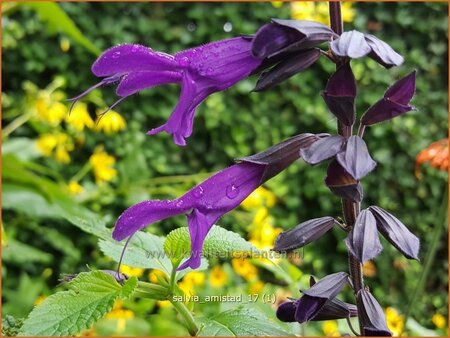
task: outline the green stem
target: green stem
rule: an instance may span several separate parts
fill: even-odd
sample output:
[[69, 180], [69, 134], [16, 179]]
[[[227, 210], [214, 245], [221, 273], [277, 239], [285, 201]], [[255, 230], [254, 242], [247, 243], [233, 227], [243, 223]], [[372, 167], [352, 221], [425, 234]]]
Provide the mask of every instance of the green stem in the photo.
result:
[[[176, 273], [177, 271], [175, 266], [174, 266], [171, 273], [170, 280], [170, 290], [173, 292], [175, 284]], [[177, 266], [179, 265], [178, 263]]]
[[77, 182], [81, 180], [92, 168], [92, 165], [90, 161], [89, 161], [85, 163], [85, 165], [69, 180]]
[[13, 132], [18, 128], [28, 121], [34, 114], [35, 113], [26, 113], [28, 114], [23, 114], [18, 117], [3, 129], [2, 135], [2, 139], [6, 138]]
[[169, 290], [167, 288], [156, 284], [139, 281], [138, 284], [139, 289], [146, 292], [153, 293], [163, 294], [167, 295], [169, 294]]
[[196, 336], [197, 332], [198, 332], [198, 328], [195, 322], [194, 318], [188, 308], [181, 302], [174, 301], [173, 299], [169, 299], [174, 307], [183, 318], [187, 326], [188, 331], [191, 336]]
[[415, 304], [417, 300], [423, 291], [431, 268], [433, 264], [436, 253], [439, 246], [439, 242], [440, 238], [446, 227], [446, 223], [448, 207], [448, 186], [445, 192], [444, 191], [444, 196], [441, 207], [440, 207], [437, 220], [433, 235], [427, 255], [424, 261], [424, 267], [422, 271], [421, 275], [411, 299], [405, 312], [404, 319], [404, 328], [406, 328], [407, 321], [409, 317], [413, 314], [415, 308]]

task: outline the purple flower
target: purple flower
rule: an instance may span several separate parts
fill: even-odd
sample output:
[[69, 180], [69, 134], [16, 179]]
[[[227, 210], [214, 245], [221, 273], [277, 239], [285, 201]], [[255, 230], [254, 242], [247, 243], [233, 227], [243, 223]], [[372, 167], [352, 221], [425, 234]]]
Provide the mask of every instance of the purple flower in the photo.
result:
[[358, 180], [355, 180], [336, 160], [332, 160], [327, 169], [327, 175], [325, 179], [325, 183], [330, 190], [336, 195], [342, 198], [350, 200], [354, 202], [361, 202], [363, 197], [363, 193], [362, 188]]
[[255, 35], [252, 45], [252, 52], [255, 57], [263, 60], [256, 72], [272, 67], [272, 68], [262, 73], [253, 91], [262, 91], [271, 88], [294, 75], [308, 68], [320, 58], [320, 50], [314, 47], [326, 41], [329, 41], [335, 34], [328, 26], [314, 21], [296, 20], [288, 20], [272, 19], [272, 22], [261, 27]]
[[369, 125], [388, 120], [412, 110], [416, 110], [414, 106], [410, 105], [410, 102], [415, 93], [416, 86], [415, 84], [416, 74], [415, 70], [408, 75], [398, 81], [385, 92], [384, 97], [369, 108], [363, 116], [360, 123], [364, 125]]
[[358, 317], [361, 324], [362, 329], [361, 336], [392, 336], [392, 333], [389, 331], [384, 313], [381, 307], [375, 298], [371, 294], [369, 291], [362, 289], [358, 291], [357, 298]]
[[355, 78], [351, 69], [349, 61], [344, 63], [337, 70], [329, 79], [326, 88], [321, 94], [330, 110], [338, 119], [342, 123], [347, 126], [351, 126], [354, 124], [356, 115], [355, 108], [355, 99], [357, 90]]
[[345, 303], [335, 298], [348, 281], [349, 277], [347, 273], [341, 272], [326, 276], [317, 283], [311, 277], [310, 282], [311, 288], [302, 292], [305, 294], [300, 298], [296, 300], [292, 300], [281, 304], [276, 313], [278, 319], [287, 322], [295, 322], [303, 323], [307, 321], [315, 321], [348, 318], [356, 315], [356, 308], [354, 305]]
[[374, 60], [385, 67], [388, 68], [402, 64], [404, 60], [402, 56], [393, 50], [388, 44], [374, 36], [369, 34], [364, 34], [355, 30], [345, 32], [337, 39], [333, 40], [330, 44], [330, 48], [334, 55], [356, 59], [367, 55]]
[[219, 172], [193, 188], [182, 196], [174, 200], [150, 200], [139, 203], [126, 210], [117, 220], [113, 233], [113, 239], [120, 241], [132, 235], [139, 230], [150, 224], [175, 215], [187, 214], [187, 218], [191, 242], [191, 257], [178, 268], [180, 270], [190, 266], [193, 270], [200, 265], [202, 248], [205, 237], [215, 222], [225, 214], [235, 208], [254, 190], [263, 183], [283, 170], [292, 163], [299, 158], [299, 149], [310, 145], [321, 137], [320, 135], [306, 134], [300, 134], [255, 155], [239, 159], [240, 163], [231, 166]]
[[366, 144], [362, 138], [358, 136], [350, 136], [347, 140], [344, 150], [336, 155], [336, 158], [339, 163], [355, 180], [359, 180], [361, 178], [365, 176], [372, 171], [376, 167], [376, 163], [371, 157], [368, 151]]
[[216, 92], [225, 90], [244, 78], [260, 65], [261, 61], [251, 55], [252, 40], [239, 37], [214, 42], [176, 53], [174, 56], [156, 51], [142, 45], [130, 44], [121, 45], [108, 49], [93, 64], [92, 71], [95, 75], [104, 79], [72, 100], [76, 101], [94, 89], [105, 85], [109, 85], [118, 82], [116, 94], [121, 98], [110, 107], [110, 110], [125, 98], [146, 89], [163, 84], [176, 83], [181, 85], [181, 92], [178, 104], [165, 124], [148, 132], [151, 135], [164, 131], [173, 135], [173, 139], [176, 144], [182, 146], [186, 145], [185, 138], [191, 136], [194, 116], [197, 107], [210, 95]]
[[275, 242], [273, 250], [279, 252], [290, 251], [302, 247], [319, 238], [327, 232], [337, 223], [334, 218], [328, 216], [309, 220], [298, 225], [292, 229], [279, 234]]

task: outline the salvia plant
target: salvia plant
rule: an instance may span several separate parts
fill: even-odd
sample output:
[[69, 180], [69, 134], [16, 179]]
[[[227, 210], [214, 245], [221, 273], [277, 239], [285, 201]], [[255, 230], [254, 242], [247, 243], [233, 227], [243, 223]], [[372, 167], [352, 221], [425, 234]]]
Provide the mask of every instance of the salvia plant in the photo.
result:
[[[185, 269], [198, 269], [202, 263], [202, 251], [207, 235], [222, 216], [235, 208], [258, 187], [284, 170], [299, 159], [313, 166], [323, 163], [328, 165], [324, 182], [331, 192], [342, 200], [342, 217], [318, 215], [315, 219], [306, 220], [279, 235], [275, 242], [274, 251], [284, 253], [296, 250], [316, 240], [337, 226], [346, 232], [345, 244], [348, 250], [348, 271], [335, 271], [317, 281], [311, 276], [309, 289], [301, 290], [302, 295], [281, 304], [275, 313], [279, 321], [304, 323], [311, 321], [358, 318], [360, 329], [349, 327], [355, 335], [370, 336], [391, 336], [382, 308], [363, 279], [362, 264], [377, 257], [383, 250], [379, 233], [407, 258], [418, 260], [419, 240], [403, 223], [388, 211], [374, 205], [361, 210], [363, 198], [362, 179], [374, 170], [377, 164], [372, 158], [364, 138], [366, 127], [386, 121], [415, 109], [410, 103], [415, 92], [415, 71], [395, 82], [387, 89], [383, 96], [362, 114], [356, 111], [357, 84], [350, 64], [368, 56], [386, 69], [403, 64], [404, 59], [385, 42], [372, 35], [357, 31], [344, 31], [339, 2], [329, 2], [331, 27], [312, 21], [272, 19], [254, 34], [212, 42], [171, 55], [141, 45], [125, 44], [108, 49], [93, 64], [92, 73], [101, 79], [98, 83], [73, 99], [73, 103], [98, 87], [115, 85], [118, 98], [111, 108], [130, 96], [155, 86], [175, 83], [181, 86], [179, 101], [165, 124], [149, 130], [146, 134], [169, 133], [177, 145], [185, 146], [192, 131], [196, 108], [211, 94], [228, 89], [244, 78], [256, 74], [260, 75], [253, 92], [266, 91], [312, 66], [322, 57], [335, 64], [335, 71], [320, 94], [331, 112], [337, 119], [336, 134], [299, 134], [254, 155], [239, 158], [235, 164], [217, 173], [174, 200], [147, 200], [132, 206], [121, 214], [116, 222], [112, 236], [115, 241], [127, 240], [126, 245], [135, 241], [146, 241], [146, 236], [140, 230], [153, 223], [177, 215], [186, 215], [190, 241], [190, 256], [186, 259], [172, 260], [173, 268], [170, 280], [161, 280], [161, 285], [134, 281], [126, 275], [108, 271], [89, 276], [97, 280], [97, 288], [93, 292], [104, 292], [109, 288], [111, 298], [126, 297], [133, 291], [139, 296], [157, 299], [168, 299], [178, 292], [174, 282]], [[63, 280], [70, 282], [66, 297], [78, 295], [87, 284], [89, 278], [83, 273], [76, 276], [68, 275]], [[193, 336], [199, 333], [199, 327], [189, 310], [181, 302], [173, 302]], [[338, 300], [338, 295], [346, 285], [354, 291], [355, 305]], [[23, 333], [33, 332], [29, 328], [42, 318], [37, 307], [24, 325]], [[115, 279], [116, 286], [106, 284], [110, 279]], [[68, 329], [62, 333], [71, 334], [77, 330]], [[87, 327], [97, 318], [90, 317]], [[249, 331], [247, 335], [258, 333]]]

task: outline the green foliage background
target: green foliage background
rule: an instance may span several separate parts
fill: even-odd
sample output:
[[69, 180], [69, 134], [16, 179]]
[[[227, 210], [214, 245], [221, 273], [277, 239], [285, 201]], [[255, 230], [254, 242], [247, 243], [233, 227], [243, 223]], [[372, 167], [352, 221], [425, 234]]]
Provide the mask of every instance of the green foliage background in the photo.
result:
[[[168, 135], [144, 136], [146, 131], [163, 123], [177, 102], [179, 90], [176, 86], [165, 86], [145, 91], [126, 100], [117, 109], [128, 121], [127, 131], [111, 136], [99, 135], [87, 139], [82, 148], [74, 152], [71, 165], [65, 167], [38, 157], [35, 161], [59, 172], [66, 180], [78, 170], [77, 163], [85, 163], [96, 143], [104, 143], [107, 151], [118, 157], [119, 178], [116, 183], [101, 190], [80, 202], [98, 214], [109, 216], [109, 225], [127, 206], [147, 198], [173, 198], [200, 180], [198, 175], [190, 179], [159, 184], [154, 179], [162, 176], [206, 174], [230, 165], [234, 158], [258, 152], [290, 136], [304, 132], [334, 132], [335, 121], [319, 94], [334, 66], [323, 59], [319, 64], [265, 93], [249, 93], [256, 81], [255, 77], [244, 80], [226, 92], [214, 94], [197, 110], [193, 134], [185, 148], [175, 146]], [[431, 143], [447, 136], [448, 77], [447, 60], [448, 19], [447, 3], [356, 3], [356, 20], [344, 28], [371, 32], [390, 44], [407, 59], [401, 67], [385, 70], [370, 60], [354, 60], [352, 64], [358, 83], [357, 109], [360, 114], [379, 98], [392, 82], [414, 69], [418, 70], [417, 93], [413, 103], [419, 109], [387, 123], [368, 128], [366, 139], [369, 149], [378, 164], [377, 168], [363, 183], [365, 194], [364, 207], [376, 204], [391, 211], [422, 240], [421, 259], [428, 253], [433, 230], [444, 225], [439, 223], [441, 204], [446, 197], [447, 175], [432, 168], [423, 168], [423, 178], [419, 180], [414, 176], [415, 155]], [[43, 88], [58, 75], [65, 79], [67, 96], [74, 96], [98, 81], [90, 72], [96, 49], [103, 50], [119, 43], [139, 43], [170, 53], [211, 41], [254, 32], [272, 17], [290, 18], [289, 4], [276, 8], [267, 3], [62, 3], [61, 7], [74, 22], [88, 42], [48, 25], [31, 6], [11, 7], [3, 16], [3, 78], [2, 99], [5, 113], [16, 108], [24, 97], [23, 81], [28, 80]], [[50, 293], [59, 274], [85, 270], [85, 266], [102, 267], [109, 265], [96, 246], [96, 240], [62, 220], [47, 217], [41, 210], [24, 212], [27, 206], [4, 209], [3, 220], [8, 238], [17, 241], [15, 253], [3, 257], [3, 313], [23, 317], [27, 315], [38, 295]], [[277, 225], [287, 229], [309, 218], [340, 215], [340, 203], [323, 184], [326, 166], [310, 167], [298, 162], [266, 185], [280, 199], [273, 212]], [[383, 307], [392, 306], [404, 312], [422, 269], [420, 263], [408, 261], [386, 244], [383, 254], [376, 259], [377, 275], [366, 280]], [[431, 315], [440, 313], [447, 317], [447, 232], [439, 241], [436, 258], [426, 282], [426, 289], [414, 308], [413, 317], [423, 326], [432, 328]], [[347, 261], [342, 232], [335, 231], [305, 248], [301, 269], [304, 273], [319, 276], [346, 269]], [[247, 225], [237, 213], [223, 218], [220, 225], [244, 234]], [[182, 217], [152, 226], [149, 231], [162, 235], [185, 223]], [[23, 125], [3, 143], [18, 137], [33, 139], [37, 137], [37, 130]], [[70, 38], [72, 45], [68, 54], [60, 50], [60, 38]], [[20, 242], [39, 251], [29, 253], [29, 258], [21, 257]], [[113, 91], [106, 89], [99, 93], [109, 104], [114, 101]], [[232, 23], [232, 32], [224, 32], [226, 22]], [[2, 120], [4, 127], [11, 121], [4, 113]], [[151, 334], [159, 333], [157, 325]], [[90, 40], [94, 47], [86, 47]]]

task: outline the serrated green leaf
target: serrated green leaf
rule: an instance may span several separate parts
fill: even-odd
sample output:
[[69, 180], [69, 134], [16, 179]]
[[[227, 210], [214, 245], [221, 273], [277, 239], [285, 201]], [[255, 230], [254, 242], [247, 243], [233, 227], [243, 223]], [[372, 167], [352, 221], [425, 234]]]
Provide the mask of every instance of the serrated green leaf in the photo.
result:
[[[242, 238], [239, 234], [225, 229], [219, 226], [215, 225], [210, 231], [205, 239], [203, 246], [203, 255], [206, 257], [211, 257], [218, 256], [222, 257], [226, 256], [230, 257], [234, 255], [249, 254], [259, 253], [261, 251], [254, 246], [254, 245]], [[181, 227], [170, 232], [164, 244], [164, 250], [171, 259], [175, 261], [188, 256], [190, 252], [190, 239], [189, 232], [187, 227]]]
[[137, 285], [137, 279], [133, 276], [125, 282], [122, 286], [111, 276], [100, 271], [82, 272], [68, 284], [69, 290], [60, 292], [50, 296], [43, 301], [39, 306], [35, 307], [23, 324], [19, 335], [24, 336], [67, 336], [74, 335], [90, 327], [112, 309], [115, 300], [120, 297], [125, 298], [129, 297]]
[[236, 309], [223, 312], [210, 318], [202, 318], [198, 320], [200, 328], [197, 335], [200, 336], [292, 336], [292, 334], [280, 328], [277, 324], [254, 309], [240, 306]]

